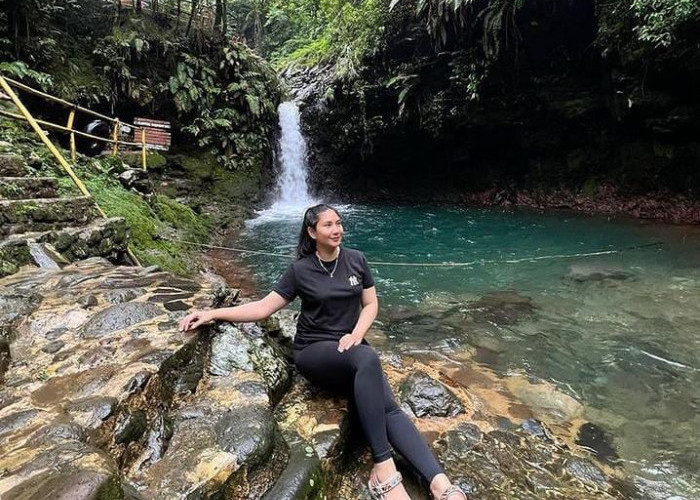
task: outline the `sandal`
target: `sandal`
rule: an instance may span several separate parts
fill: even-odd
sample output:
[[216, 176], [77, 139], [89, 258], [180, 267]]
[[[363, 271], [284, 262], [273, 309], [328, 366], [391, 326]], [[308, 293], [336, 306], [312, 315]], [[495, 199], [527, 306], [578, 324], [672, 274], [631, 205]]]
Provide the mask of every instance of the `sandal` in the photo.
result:
[[464, 500], [468, 500], [465, 492], [460, 488], [458, 486], [452, 485], [443, 492], [437, 500], [448, 500], [450, 496], [456, 493], [460, 494]]
[[401, 473], [397, 471], [389, 479], [384, 482], [379, 482], [375, 474], [371, 473], [368, 483], [370, 494], [373, 500], [386, 500], [388, 492], [392, 490], [402, 482], [402, 477]]

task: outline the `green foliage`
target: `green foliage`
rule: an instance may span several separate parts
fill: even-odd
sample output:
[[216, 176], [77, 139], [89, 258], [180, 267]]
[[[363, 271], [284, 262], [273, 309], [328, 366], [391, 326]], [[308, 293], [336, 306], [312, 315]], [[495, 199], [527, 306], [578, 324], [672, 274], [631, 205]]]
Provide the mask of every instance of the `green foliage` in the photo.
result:
[[30, 69], [23, 61], [16, 61], [14, 62], [0, 62], [0, 73], [6, 76], [35, 83], [38, 86], [43, 89], [47, 89], [53, 86], [53, 80], [51, 75]]
[[696, 0], [632, 0], [631, 9], [638, 23], [634, 28], [639, 40], [656, 48], [668, 48], [674, 40], [679, 27], [688, 21], [695, 20], [700, 16], [700, 3]]
[[193, 136], [201, 147], [214, 147], [220, 152], [219, 161], [228, 166], [249, 167], [256, 163], [271, 147], [270, 139], [276, 124], [276, 107], [281, 95], [281, 90], [276, 76], [265, 62], [240, 43], [233, 42], [221, 50], [221, 58], [217, 61], [205, 60], [189, 54], [183, 54], [174, 74], [169, 81], [169, 88], [182, 120], [188, 122], [182, 129]]
[[278, 67], [294, 64], [306, 66], [332, 65], [338, 77], [347, 80], [358, 77], [365, 58], [377, 53], [382, 48], [385, 20], [388, 13], [388, 4], [386, 0], [365, 0], [359, 1], [337, 0], [299, 0], [291, 2], [277, 1], [274, 21], [277, 25], [277, 30], [286, 32], [281, 26], [290, 26], [293, 36], [277, 47], [270, 56]]

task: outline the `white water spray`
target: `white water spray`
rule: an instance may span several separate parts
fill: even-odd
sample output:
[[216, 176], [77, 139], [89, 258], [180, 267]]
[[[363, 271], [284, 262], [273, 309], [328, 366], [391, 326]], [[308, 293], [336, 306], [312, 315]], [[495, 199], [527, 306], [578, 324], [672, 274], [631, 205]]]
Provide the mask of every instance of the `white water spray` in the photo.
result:
[[281, 131], [280, 142], [280, 155], [281, 173], [277, 185], [277, 199], [268, 211], [273, 212], [296, 213], [317, 202], [309, 195], [307, 180], [307, 162], [306, 158], [307, 150], [306, 142], [301, 132], [299, 111], [297, 105], [291, 101], [280, 103], [278, 110]]

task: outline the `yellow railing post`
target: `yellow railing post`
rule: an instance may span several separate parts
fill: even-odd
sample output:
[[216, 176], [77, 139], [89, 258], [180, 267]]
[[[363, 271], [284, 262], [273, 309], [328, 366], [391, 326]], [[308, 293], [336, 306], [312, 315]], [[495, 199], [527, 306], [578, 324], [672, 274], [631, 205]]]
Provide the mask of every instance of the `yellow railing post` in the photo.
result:
[[118, 152], [118, 144], [119, 128], [120, 124], [119, 119], [115, 119], [114, 123], [113, 134], [113, 139], [114, 143], [113, 150], [113, 156], [116, 156]]
[[145, 127], [142, 127], [141, 130], [142, 155], [142, 159], [143, 171], [145, 172], [147, 168], [147, 161], [146, 140], [146, 132]]
[[75, 108], [72, 108], [69, 115], [67, 126], [67, 128], [71, 130], [70, 135], [70, 147], [71, 159], [74, 164], [76, 161], [76, 148], [75, 135], [72, 131], [74, 122], [75, 114]]

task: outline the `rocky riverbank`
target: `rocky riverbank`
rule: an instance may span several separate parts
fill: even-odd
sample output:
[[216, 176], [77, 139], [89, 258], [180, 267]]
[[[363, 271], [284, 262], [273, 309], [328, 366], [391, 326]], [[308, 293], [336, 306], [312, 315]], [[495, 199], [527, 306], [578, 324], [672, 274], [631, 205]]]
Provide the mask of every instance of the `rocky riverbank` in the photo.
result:
[[[177, 331], [178, 322], [189, 309], [236, 303], [239, 294], [211, 274], [191, 281], [153, 268], [119, 267], [97, 257], [59, 269], [26, 269], [0, 280], [0, 376], [0, 436], [4, 444], [0, 459], [0, 496], [9, 499], [41, 498], [63, 493], [77, 499], [222, 498], [276, 499], [369, 498], [364, 483], [370, 463], [363, 440], [344, 402], [312, 388], [293, 371], [290, 351], [295, 319], [293, 311], [284, 311], [262, 324], [218, 324], [187, 335]], [[618, 471], [577, 445], [585, 428], [580, 404], [549, 385], [518, 376], [503, 379], [468, 359], [451, 359], [422, 354], [393, 354], [382, 349], [386, 333], [373, 329], [368, 337], [381, 353], [385, 370], [404, 410], [410, 414], [449, 472], [475, 498], [633, 498], [634, 492]], [[415, 498], [426, 498], [425, 488], [405, 464], [401, 465]]]

